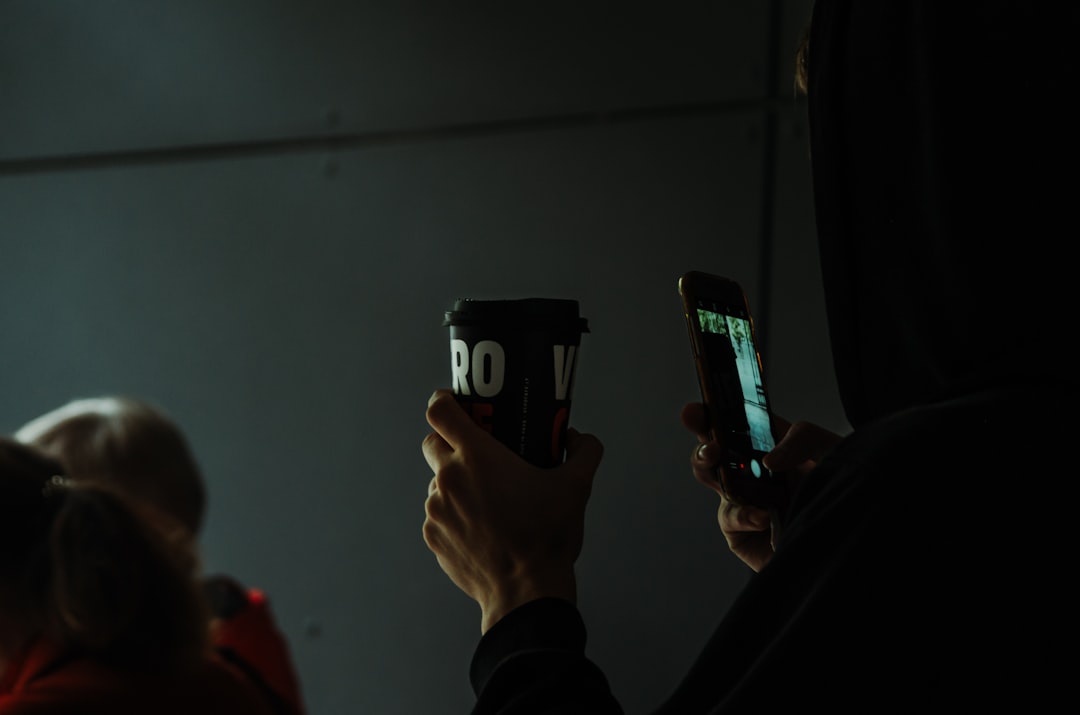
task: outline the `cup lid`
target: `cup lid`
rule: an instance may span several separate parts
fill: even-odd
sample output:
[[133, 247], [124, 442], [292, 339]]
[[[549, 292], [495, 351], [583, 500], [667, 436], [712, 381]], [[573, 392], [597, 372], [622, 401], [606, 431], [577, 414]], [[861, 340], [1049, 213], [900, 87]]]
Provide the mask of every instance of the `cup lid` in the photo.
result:
[[589, 332], [587, 320], [579, 315], [579, 304], [577, 300], [553, 298], [529, 297], [531, 298], [489, 300], [464, 298], [457, 299], [452, 310], [445, 313], [443, 326], [458, 325], [474, 325], [492, 323], [503, 323], [508, 329], [573, 329], [585, 334]]

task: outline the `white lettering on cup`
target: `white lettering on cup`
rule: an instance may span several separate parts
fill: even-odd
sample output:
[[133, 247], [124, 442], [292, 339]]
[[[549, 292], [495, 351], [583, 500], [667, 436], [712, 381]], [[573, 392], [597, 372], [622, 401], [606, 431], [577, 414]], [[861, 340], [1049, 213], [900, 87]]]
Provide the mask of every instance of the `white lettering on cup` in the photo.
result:
[[463, 339], [451, 339], [450, 343], [451, 355], [452, 387], [454, 394], [470, 395], [471, 393], [467, 377], [469, 366], [468, 345]]
[[554, 358], [555, 400], [566, 400], [572, 381], [576, 346], [553, 345]]
[[489, 340], [484, 340], [477, 343], [473, 351], [472, 360], [473, 386], [477, 394], [483, 397], [493, 397], [501, 391], [504, 382], [505, 364], [505, 358], [503, 348], [496, 342]]
[[[475, 347], [470, 360], [468, 344], [462, 339], [450, 339], [451, 357], [452, 388], [455, 393], [469, 396], [473, 389], [481, 397], [493, 397], [501, 391], [505, 377], [505, 358], [504, 351], [500, 344], [492, 340], [479, 341]], [[472, 373], [472, 384], [470, 388], [469, 372], [471, 367]]]

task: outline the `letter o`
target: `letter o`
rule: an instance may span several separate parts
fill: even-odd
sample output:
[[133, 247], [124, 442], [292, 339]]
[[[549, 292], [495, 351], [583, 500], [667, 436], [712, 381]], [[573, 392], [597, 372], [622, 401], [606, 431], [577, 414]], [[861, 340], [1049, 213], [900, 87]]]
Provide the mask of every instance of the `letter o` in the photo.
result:
[[472, 359], [472, 381], [475, 392], [482, 397], [493, 397], [501, 391], [505, 375], [505, 357], [503, 348], [496, 341], [484, 340], [477, 343], [473, 350]]

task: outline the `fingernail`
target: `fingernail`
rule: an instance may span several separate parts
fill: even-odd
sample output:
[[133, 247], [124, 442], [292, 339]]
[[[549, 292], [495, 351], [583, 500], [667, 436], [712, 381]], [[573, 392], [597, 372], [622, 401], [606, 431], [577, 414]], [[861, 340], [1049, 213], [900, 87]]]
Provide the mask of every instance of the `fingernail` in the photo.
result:
[[703, 442], [698, 447], [696, 451], [696, 457], [698, 460], [705, 461], [705, 454], [708, 444]]

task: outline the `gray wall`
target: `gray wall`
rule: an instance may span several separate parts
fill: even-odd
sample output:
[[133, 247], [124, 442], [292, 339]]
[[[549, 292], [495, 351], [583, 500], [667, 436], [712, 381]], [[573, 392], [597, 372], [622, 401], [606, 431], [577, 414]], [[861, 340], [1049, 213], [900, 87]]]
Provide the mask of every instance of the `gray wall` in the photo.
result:
[[225, 571], [266, 590], [294, 650], [311, 715], [467, 712], [472, 700], [466, 668], [479, 631], [479, 610], [446, 579], [420, 537], [429, 471], [420, 452], [427, 396], [449, 382], [449, 353], [441, 316], [456, 297], [574, 297], [593, 328], [582, 343], [571, 423], [602, 438], [607, 453], [596, 480], [579, 574], [581, 608], [590, 624], [590, 653], [608, 673], [629, 714], [646, 712], [672, 687], [748, 575], [726, 548], [715, 522], [716, 498], [692, 480], [687, 462], [694, 440], [678, 423], [679, 408], [698, 395], [674, 282], [688, 268], [728, 274], [744, 282], [756, 307], [776, 411], [844, 430], [829, 363], [813, 234], [803, 102], [791, 90], [790, 53], [809, 8], [808, 0], [644, 3], [604, 2], [177, 2], [0, 0], [0, 429], [7, 431], [73, 397], [122, 392], [155, 401], [186, 428], [209, 480], [211, 508], [202, 542], [207, 571]]

